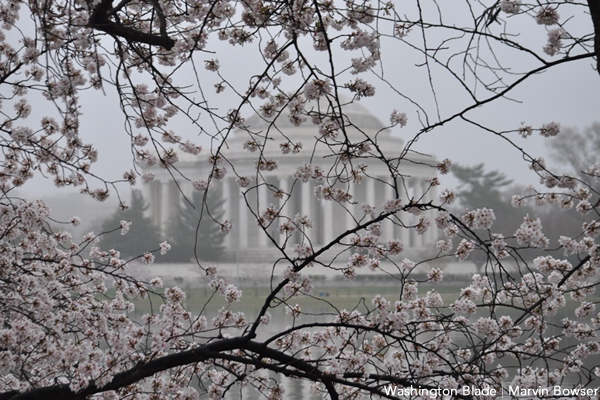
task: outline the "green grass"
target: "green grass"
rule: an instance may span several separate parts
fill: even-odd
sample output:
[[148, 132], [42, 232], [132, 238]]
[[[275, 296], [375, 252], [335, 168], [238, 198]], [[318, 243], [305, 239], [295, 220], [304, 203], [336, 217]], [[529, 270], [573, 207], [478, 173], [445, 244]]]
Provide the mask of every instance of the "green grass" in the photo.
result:
[[[357, 308], [361, 311], [366, 311], [365, 305], [371, 308], [371, 300], [375, 295], [380, 294], [389, 301], [393, 302], [399, 299], [400, 293], [400, 287], [387, 284], [376, 285], [371, 282], [363, 285], [349, 284], [343, 285], [320, 281], [315, 283], [311, 296], [304, 295], [292, 297], [286, 296], [282, 290], [278, 296], [280, 302], [282, 298], [290, 305], [298, 304], [304, 312], [316, 314], [324, 314], [343, 309], [349, 310]], [[188, 288], [186, 291], [187, 297], [186, 301], [187, 309], [196, 315], [201, 313], [208, 317], [214, 316], [221, 307], [226, 306], [225, 299], [208, 288]], [[270, 292], [268, 287], [247, 287], [240, 289], [244, 292], [241, 301], [231, 305], [231, 311], [241, 311], [250, 316], [258, 314]], [[441, 294], [445, 304], [448, 305], [458, 298], [461, 288], [467, 285], [464, 283], [451, 282], [440, 284], [419, 284], [419, 296], [425, 295], [429, 290], [434, 289]], [[150, 302], [146, 300], [136, 300], [134, 318], [150, 312], [158, 312], [163, 301], [159, 296], [153, 295]], [[269, 310], [273, 316], [284, 314], [285, 310], [284, 306], [276, 301], [272, 304], [279, 305]], [[572, 313], [572, 309], [577, 305], [567, 295], [568, 307], [561, 313]], [[596, 294], [585, 299], [594, 302], [600, 301], [600, 295]]]
[[[364, 311], [364, 307], [359, 306], [364, 303], [370, 307], [372, 298], [378, 294], [393, 302], [399, 299], [401, 289], [397, 286], [385, 285], [344, 286], [340, 285], [328, 285], [322, 282], [316, 285], [312, 292], [312, 297], [304, 295], [289, 297], [282, 290], [277, 298], [286, 300], [289, 305], [299, 304], [303, 310], [312, 310], [309, 312], [330, 312], [334, 310], [333, 306], [338, 309], [352, 309], [358, 307]], [[213, 315], [222, 307], [226, 305], [224, 298], [207, 288], [190, 288], [185, 290], [187, 295], [186, 304], [188, 309], [195, 314], [202, 312], [207, 315]], [[271, 291], [268, 287], [247, 287], [240, 289], [244, 292], [241, 301], [230, 306], [235, 311], [241, 311], [252, 314], [259, 311]], [[440, 293], [447, 304], [457, 298], [463, 285], [441, 285], [419, 284], [419, 293], [423, 295], [428, 291], [434, 289]], [[141, 315], [152, 311], [157, 312], [162, 300], [157, 296], [152, 296], [150, 302], [143, 300], [136, 301], [136, 314]], [[212, 300], [207, 304], [212, 295]]]

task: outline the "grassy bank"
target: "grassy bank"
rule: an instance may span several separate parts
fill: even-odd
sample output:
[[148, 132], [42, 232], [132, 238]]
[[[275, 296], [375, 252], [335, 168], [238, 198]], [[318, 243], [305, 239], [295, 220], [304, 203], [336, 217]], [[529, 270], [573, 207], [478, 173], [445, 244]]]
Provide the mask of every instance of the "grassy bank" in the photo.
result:
[[[400, 287], [390, 285], [333, 285], [322, 281], [322, 285], [316, 284], [311, 296], [301, 296], [289, 297], [282, 291], [279, 298], [284, 299], [291, 305], [298, 304], [305, 310], [328, 312], [333, 311], [334, 307], [338, 309], [352, 309], [358, 307], [364, 310], [363, 304], [371, 305], [371, 299], [378, 293], [390, 301], [398, 300], [400, 295]], [[187, 288], [186, 292], [187, 296], [186, 302], [188, 309], [194, 313], [198, 313], [203, 310], [205, 314], [211, 315], [226, 304], [223, 297], [214, 293], [210, 288]], [[232, 305], [232, 310], [252, 313], [260, 309], [271, 291], [270, 287], [260, 287], [242, 287], [243, 295], [241, 302]], [[464, 285], [452, 284], [421, 284], [418, 293], [423, 294], [430, 290], [435, 290], [441, 294], [445, 302], [450, 302], [456, 299]], [[152, 296], [150, 304], [146, 301], [136, 301], [136, 314], [141, 315], [147, 313], [153, 308], [157, 311], [162, 301], [158, 296]]]

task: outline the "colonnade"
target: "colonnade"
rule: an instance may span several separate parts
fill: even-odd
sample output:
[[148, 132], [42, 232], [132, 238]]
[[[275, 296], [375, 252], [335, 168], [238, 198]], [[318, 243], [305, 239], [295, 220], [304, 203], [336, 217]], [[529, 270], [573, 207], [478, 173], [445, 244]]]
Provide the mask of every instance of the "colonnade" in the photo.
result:
[[[281, 216], [292, 218], [297, 214], [308, 216], [314, 226], [304, 232], [314, 246], [319, 246], [330, 242], [345, 231], [354, 228], [359, 220], [368, 220], [360, 206], [365, 203], [376, 207], [376, 216], [383, 210], [382, 205], [387, 200], [395, 198], [395, 190], [386, 177], [371, 177], [358, 184], [350, 184], [349, 189], [353, 197], [352, 202], [341, 205], [334, 201], [317, 199], [314, 193], [315, 182], [303, 182], [290, 176], [278, 176], [272, 175], [246, 189], [240, 188], [234, 178], [227, 177], [214, 185], [221, 185], [224, 213], [223, 220], [228, 220], [234, 224], [234, 229], [225, 238], [226, 249], [264, 249], [272, 246], [271, 240], [259, 226], [256, 218], [270, 205], [279, 211]], [[394, 238], [402, 240], [407, 248], [420, 248], [434, 243], [437, 239], [437, 229], [434, 222], [435, 212], [430, 209], [423, 214], [430, 219], [431, 225], [425, 234], [419, 236], [415, 229], [409, 229], [402, 226], [415, 226], [419, 217], [406, 212], [397, 213], [395, 223], [383, 220], [381, 240], [382, 244]], [[165, 230], [181, 199], [180, 187], [184, 193], [191, 193], [191, 185], [184, 183], [179, 186], [171, 179], [153, 181], [146, 193], [151, 203], [150, 212], [156, 224]], [[423, 203], [436, 199], [436, 190], [420, 177], [405, 177], [398, 183], [402, 204], [407, 204], [410, 198]], [[277, 218], [266, 230], [281, 245], [287, 240], [287, 244], [292, 245], [300, 242], [302, 238], [298, 231], [288, 238], [278, 231], [279, 225], [284, 222], [285, 218]], [[286, 194], [280, 200], [273, 195], [277, 189]]]

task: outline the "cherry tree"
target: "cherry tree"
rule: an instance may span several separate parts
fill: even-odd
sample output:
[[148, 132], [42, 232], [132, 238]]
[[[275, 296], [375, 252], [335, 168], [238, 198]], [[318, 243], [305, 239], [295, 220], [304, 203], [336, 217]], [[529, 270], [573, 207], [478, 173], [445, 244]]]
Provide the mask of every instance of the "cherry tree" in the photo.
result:
[[[600, 350], [596, 337], [600, 321], [593, 298], [600, 266], [598, 188], [575, 177], [555, 174], [514, 140], [518, 137], [559, 135], [560, 125], [551, 119], [538, 126], [525, 122], [508, 130], [480, 122], [471, 116], [475, 110], [494, 107], [526, 82], [545, 79], [540, 73], [568, 63], [584, 63], [596, 69], [600, 47], [600, 5], [597, 0], [528, 2], [517, 0], [451, 2], [285, 1], [58, 0], [0, 1], [0, 44], [1, 125], [0, 282], [2, 324], [0, 331], [0, 399], [162, 398], [193, 399], [206, 394], [215, 400], [240, 387], [252, 387], [267, 398], [285, 398], [285, 388], [268, 373], [305, 380], [324, 398], [416, 397], [451, 389], [455, 398], [498, 398], [504, 385], [527, 390], [550, 388], [537, 397], [588, 395], [599, 372], [587, 361]], [[164, 288], [159, 278], [141, 282], [127, 271], [133, 260], [149, 264], [169, 250], [167, 241], [132, 259], [123, 259], [118, 249], [98, 248], [99, 235], [92, 232], [81, 238], [49, 230], [50, 209], [41, 201], [17, 198], [13, 192], [36, 175], [51, 179], [59, 187], [74, 187], [99, 201], [119, 194], [119, 186], [148, 183], [155, 177], [136, 168], [124, 172], [122, 180], [106, 180], [93, 167], [99, 152], [82, 138], [83, 114], [96, 106], [85, 101], [91, 91], [103, 91], [107, 101], [118, 101], [136, 165], [158, 165], [204, 192], [227, 174], [235, 174], [241, 187], [251, 189], [263, 172], [278, 168], [278, 160], [265, 157], [263, 150], [269, 141], [281, 142], [282, 157], [312, 144], [296, 142], [277, 126], [282, 119], [315, 127], [316, 140], [329, 146], [333, 167], [326, 171], [299, 164], [299, 178], [320, 184], [320, 199], [344, 206], [356, 203], [349, 188], [354, 183], [374, 179], [361, 164], [367, 158], [386, 164], [392, 196], [382, 204], [363, 204], [364, 216], [323, 247], [312, 247], [307, 236], [312, 216], [286, 215], [283, 209], [260, 203], [257, 224], [277, 247], [287, 267], [283, 278], [273, 277], [272, 288], [255, 318], [235, 310], [243, 292], [218, 276], [218, 267], [197, 263], [210, 280], [210, 288], [227, 303], [212, 320], [186, 310], [186, 294], [177, 287]], [[495, 211], [485, 207], [456, 215], [447, 211], [455, 193], [446, 188], [434, 202], [415, 197], [406, 202], [403, 169], [419, 139], [444, 126], [463, 121], [511, 145], [539, 176], [540, 185], [513, 197], [513, 205], [549, 204], [588, 216], [579, 235], [550, 243], [543, 232], [543, 221], [526, 217], [509, 238], [494, 232]], [[339, 309], [327, 322], [304, 322], [294, 297], [312, 296], [308, 268], [325, 268], [324, 253], [333, 249], [348, 263], [341, 273], [348, 279], [388, 261], [397, 267], [398, 298], [386, 299], [380, 294], [354, 310]], [[391, 152], [378, 145], [377, 136], [352, 136], [347, 131], [361, 127], [344, 113], [346, 104], [388, 92], [398, 101], [388, 108], [389, 124], [410, 137], [403, 149]], [[443, 272], [427, 263], [433, 260], [467, 260], [474, 249], [488, 253], [486, 266], [450, 302], [433, 290], [423, 293], [419, 286], [444, 280]], [[402, 240], [380, 241], [382, 222], [423, 233], [438, 228], [443, 236], [426, 260], [401, 260]], [[247, 134], [246, 147], [256, 166], [255, 177], [237, 176], [236, 167], [225, 152], [234, 128]], [[199, 154], [212, 160], [212, 174], [202, 178], [182, 176], [176, 165], [182, 153]], [[270, 309], [287, 309], [291, 324], [283, 332], [269, 333]], [[452, 163], [436, 150], [443, 161], [431, 161], [430, 190], [442, 182]], [[135, 302], [150, 301], [159, 294], [163, 303], [138, 319], [131, 317]], [[412, 60], [410, 71], [390, 75], [388, 53]], [[272, 223], [283, 233], [300, 232], [300, 245], [290, 248], [273, 237]], [[256, 113], [270, 123], [267, 131], [255, 132], [245, 125], [245, 117]], [[530, 261], [526, 251], [564, 248], [564, 259], [541, 255]], [[403, 91], [401, 80], [407, 75], [424, 84], [419, 94]], [[184, 125], [198, 134], [197, 141], [181, 137], [172, 127]], [[590, 181], [600, 180], [600, 164], [586, 166]], [[243, 65], [247, 76], [228, 75], [228, 64]], [[576, 310], [558, 321], [554, 316], [572, 302]], [[230, 221], [217, 220], [225, 234], [237, 229]], [[428, 269], [425, 281], [414, 279], [416, 266]], [[450, 103], [441, 96], [442, 85], [454, 91]], [[268, 188], [281, 197], [289, 195], [284, 188]], [[576, 376], [575, 385], [561, 386], [569, 376]], [[118, 228], [126, 235], [130, 224], [124, 220]], [[404, 394], [407, 387], [426, 392]], [[571, 391], [554, 393], [555, 386]]]

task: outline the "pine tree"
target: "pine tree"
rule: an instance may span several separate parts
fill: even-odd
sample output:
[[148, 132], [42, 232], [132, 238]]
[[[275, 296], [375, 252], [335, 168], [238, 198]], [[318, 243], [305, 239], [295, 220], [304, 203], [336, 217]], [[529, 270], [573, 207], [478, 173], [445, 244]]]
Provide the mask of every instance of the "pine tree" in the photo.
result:
[[502, 173], [498, 171], [486, 171], [483, 163], [473, 166], [463, 166], [454, 164], [452, 167], [452, 172], [460, 182], [456, 193], [461, 207], [473, 210], [479, 208], [485, 207], [493, 209], [496, 217], [492, 230], [496, 233], [500, 233], [508, 237], [513, 235], [515, 231], [523, 221], [524, 215], [534, 216], [535, 210], [527, 206], [518, 208], [514, 208], [511, 204], [511, 195], [513, 191], [509, 190], [513, 182]]
[[212, 188], [206, 194], [206, 202], [204, 192], [194, 191], [189, 202], [182, 202], [176, 215], [170, 222], [168, 229], [168, 242], [172, 245], [172, 249], [165, 257], [164, 261], [179, 262], [188, 262], [196, 257], [201, 260], [216, 261], [222, 257], [224, 248], [223, 244], [224, 236], [220, 229], [220, 225], [214, 220], [221, 220], [223, 213], [221, 202], [222, 196], [219, 186]]
[[[456, 194], [461, 206], [454, 211], [461, 215], [460, 209], [468, 209], [473, 210], [484, 207], [493, 209], [496, 219], [491, 229], [492, 232], [502, 234], [507, 238], [513, 236], [527, 214], [534, 218], [534, 211], [529, 207], [514, 208], [511, 204], [510, 185], [514, 182], [499, 171], [486, 171], [483, 163], [473, 166], [463, 166], [454, 164], [451, 169], [456, 178], [460, 181]], [[484, 251], [478, 246], [468, 259], [474, 262], [480, 274], [488, 258], [488, 253]]]
[[[150, 218], [145, 216], [144, 211], [149, 207], [140, 190], [132, 190], [131, 201], [130, 207], [124, 211], [118, 210], [110, 217], [102, 223], [101, 232], [111, 232], [101, 236], [100, 246], [102, 250], [117, 249], [121, 252], [122, 257], [134, 257], [148, 251], [157, 249], [163, 240], [158, 229], [153, 223]], [[123, 219], [124, 220], [132, 223], [128, 233], [121, 236], [120, 223]]]
[[512, 209], [510, 205], [510, 201], [507, 201], [506, 189], [512, 184], [512, 180], [508, 178], [502, 173], [498, 171], [492, 171], [486, 172], [483, 163], [473, 166], [463, 166], [455, 164], [452, 167], [452, 172], [460, 182], [457, 194], [462, 206], [471, 209], [483, 207], [493, 207], [495, 210], [499, 208], [508, 210]]

